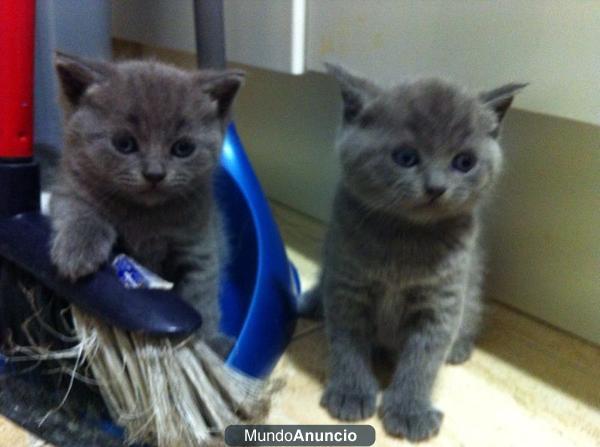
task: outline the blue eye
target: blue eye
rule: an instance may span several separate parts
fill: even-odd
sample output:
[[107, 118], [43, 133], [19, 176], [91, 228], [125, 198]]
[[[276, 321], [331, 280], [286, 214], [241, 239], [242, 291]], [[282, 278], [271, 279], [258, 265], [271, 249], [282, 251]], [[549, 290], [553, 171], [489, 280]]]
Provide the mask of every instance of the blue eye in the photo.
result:
[[190, 156], [194, 152], [196, 147], [194, 143], [190, 140], [186, 138], [181, 139], [176, 141], [171, 148], [171, 153], [175, 156], [180, 158], [184, 158]]
[[114, 136], [111, 141], [114, 148], [119, 152], [123, 154], [130, 154], [138, 151], [138, 147], [136, 139], [132, 135], [128, 133], [122, 133]]
[[396, 164], [400, 166], [405, 168], [409, 168], [417, 165], [420, 161], [419, 155], [416, 149], [406, 146], [395, 150], [392, 154], [392, 157]]
[[469, 151], [465, 151], [458, 154], [453, 158], [452, 163], [452, 167], [457, 170], [461, 172], [465, 173], [469, 171], [476, 165], [477, 161], [477, 157], [473, 153]]

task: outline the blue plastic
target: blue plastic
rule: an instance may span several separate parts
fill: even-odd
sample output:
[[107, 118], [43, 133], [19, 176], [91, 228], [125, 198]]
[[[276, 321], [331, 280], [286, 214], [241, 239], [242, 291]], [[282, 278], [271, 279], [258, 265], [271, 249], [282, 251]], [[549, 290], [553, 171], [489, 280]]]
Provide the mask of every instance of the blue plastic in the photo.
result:
[[223, 312], [222, 329], [226, 333], [237, 337], [237, 341], [228, 359], [228, 364], [255, 377], [260, 377], [269, 373], [288, 343], [294, 328], [296, 317], [296, 298], [299, 291], [299, 284], [295, 270], [287, 259], [283, 243], [265, 197], [248, 160], [233, 124], [227, 130], [222, 156], [222, 169], [217, 176], [217, 198], [222, 207], [226, 219], [227, 233], [231, 238], [231, 260], [226, 281], [224, 282], [221, 294], [221, 303]]

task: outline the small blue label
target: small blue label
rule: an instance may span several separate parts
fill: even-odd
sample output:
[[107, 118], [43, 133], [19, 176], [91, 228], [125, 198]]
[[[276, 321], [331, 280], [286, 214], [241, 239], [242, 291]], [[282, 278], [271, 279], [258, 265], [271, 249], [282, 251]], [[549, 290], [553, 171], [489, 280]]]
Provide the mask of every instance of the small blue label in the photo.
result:
[[168, 290], [173, 288], [173, 284], [167, 281], [143, 267], [127, 256], [123, 254], [119, 254], [115, 258], [112, 263], [113, 268], [122, 284], [127, 288], [151, 288], [166, 289]]

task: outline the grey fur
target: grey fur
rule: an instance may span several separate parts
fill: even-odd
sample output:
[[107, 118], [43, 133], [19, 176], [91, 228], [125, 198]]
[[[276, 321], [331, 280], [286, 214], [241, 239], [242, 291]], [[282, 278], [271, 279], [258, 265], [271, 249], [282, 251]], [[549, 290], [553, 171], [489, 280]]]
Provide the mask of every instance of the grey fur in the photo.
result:
[[[243, 73], [236, 71], [213, 72], [207, 71], [189, 72], [153, 61], [127, 61], [115, 63], [79, 59], [57, 53], [56, 65], [65, 99], [65, 144], [59, 173], [50, 204], [53, 233], [51, 257], [61, 275], [74, 280], [92, 273], [108, 260], [116, 244], [144, 265], [176, 284], [176, 290], [203, 315], [202, 333], [217, 351], [225, 352], [230, 344], [217, 334], [220, 315], [217, 294], [220, 267], [224, 261], [224, 244], [218, 209], [213, 198], [212, 183], [213, 171], [217, 164], [232, 101], [243, 80]], [[137, 140], [137, 151], [127, 154], [118, 152], [113, 143], [114, 136], [126, 133]], [[171, 151], [174, 143], [183, 137], [193, 142], [196, 148], [189, 157], [175, 157]], [[152, 182], [152, 176], [165, 179]]]
[[[375, 413], [378, 384], [371, 370], [373, 348], [382, 347], [396, 358], [397, 367], [390, 385], [384, 392], [380, 410], [385, 429], [391, 434], [417, 441], [433, 436], [439, 429], [443, 415], [430, 403], [431, 390], [438, 372], [444, 362], [462, 363], [470, 356], [479, 325], [481, 311], [480, 296], [483, 268], [479, 243], [479, 207], [501, 170], [502, 155], [496, 137], [498, 125], [512, 97], [523, 85], [501, 88], [480, 98], [442, 80], [425, 79], [404, 83], [387, 90], [352, 74], [341, 67], [328, 65], [328, 69], [340, 82], [344, 103], [343, 123], [336, 139], [342, 167], [342, 178], [335, 197], [331, 222], [325, 242], [322, 274], [318, 286], [306, 295], [301, 307], [308, 312], [322, 301], [330, 350], [330, 377], [321, 402], [335, 418], [351, 421], [367, 418]], [[475, 165], [469, 172], [459, 172], [453, 165], [455, 156], [466, 149], [477, 157]], [[414, 167], [402, 167], [394, 159], [399, 151], [417, 150], [420, 161]]]

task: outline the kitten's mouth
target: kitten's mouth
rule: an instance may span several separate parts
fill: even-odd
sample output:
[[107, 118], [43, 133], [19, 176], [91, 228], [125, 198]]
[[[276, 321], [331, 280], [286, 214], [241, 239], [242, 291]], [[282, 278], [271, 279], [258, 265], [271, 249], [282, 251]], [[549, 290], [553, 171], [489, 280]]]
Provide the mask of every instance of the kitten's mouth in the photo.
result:
[[142, 193], [150, 194], [154, 194], [161, 193], [163, 188], [158, 184], [155, 184], [151, 183], [146, 186], [142, 189]]
[[437, 198], [432, 198], [430, 199], [420, 203], [415, 206], [416, 209], [429, 209], [440, 208], [442, 205], [441, 201]]

